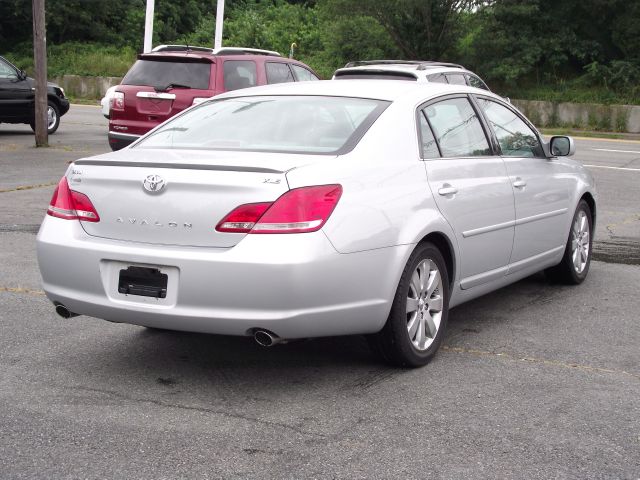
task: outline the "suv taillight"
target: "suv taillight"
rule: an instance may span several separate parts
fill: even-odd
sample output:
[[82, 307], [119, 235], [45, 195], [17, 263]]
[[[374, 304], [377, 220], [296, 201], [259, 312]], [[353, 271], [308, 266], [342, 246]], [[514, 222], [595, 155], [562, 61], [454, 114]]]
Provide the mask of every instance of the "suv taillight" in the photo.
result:
[[233, 210], [218, 223], [216, 230], [222, 232], [263, 234], [278, 233], [302, 233], [318, 231], [324, 225], [332, 213], [342, 194], [342, 185], [322, 185], [292, 189], [284, 194], [272, 203], [259, 203], [242, 205]]
[[79, 220], [91, 222], [100, 222], [100, 217], [89, 199], [85, 194], [70, 190], [66, 177], [62, 177], [52, 196], [47, 212], [51, 216], [68, 220]]
[[113, 110], [124, 110], [125, 93], [117, 91], [116, 90], [110, 100], [110, 109]]

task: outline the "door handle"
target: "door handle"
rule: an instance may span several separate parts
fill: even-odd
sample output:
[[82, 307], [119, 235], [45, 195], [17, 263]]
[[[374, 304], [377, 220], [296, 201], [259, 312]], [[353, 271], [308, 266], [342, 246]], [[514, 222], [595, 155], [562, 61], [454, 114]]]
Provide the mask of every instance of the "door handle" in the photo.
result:
[[453, 195], [457, 193], [458, 193], [458, 189], [454, 187], [449, 184], [446, 183], [441, 186], [438, 191], [439, 195], [445, 196], [449, 195]]
[[527, 184], [526, 182], [519, 177], [518, 176], [514, 182], [513, 181], [513, 186], [517, 188], [524, 188]]

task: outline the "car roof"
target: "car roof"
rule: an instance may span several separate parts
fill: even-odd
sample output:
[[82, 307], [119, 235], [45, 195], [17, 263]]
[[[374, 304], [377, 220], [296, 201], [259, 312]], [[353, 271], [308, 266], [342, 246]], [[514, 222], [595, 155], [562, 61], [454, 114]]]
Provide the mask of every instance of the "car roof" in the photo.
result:
[[413, 64], [393, 63], [391, 64], [379, 64], [352, 66], [338, 69], [334, 72], [334, 76], [349, 72], [357, 73], [358, 72], [397, 72], [405, 75], [410, 74], [416, 77], [425, 76], [437, 73], [474, 73], [461, 66], [441, 64], [435, 64], [431, 65], [427, 68], [420, 68], [421, 64]]
[[381, 80], [377, 79], [365, 80], [354, 79], [347, 82], [341, 82], [330, 80], [274, 84], [254, 87], [228, 92], [215, 97], [216, 99], [268, 95], [309, 95], [366, 98], [388, 101], [394, 101], [402, 99], [421, 101], [431, 97], [456, 93], [473, 93], [485, 95], [500, 99], [502, 98], [488, 91], [466, 86], [437, 83], [419, 83], [400, 80]]

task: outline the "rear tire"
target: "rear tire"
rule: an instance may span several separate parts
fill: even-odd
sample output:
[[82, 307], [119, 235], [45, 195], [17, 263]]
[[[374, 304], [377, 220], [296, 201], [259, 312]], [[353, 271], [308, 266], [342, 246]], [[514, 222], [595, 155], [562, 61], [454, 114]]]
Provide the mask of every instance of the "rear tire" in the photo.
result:
[[593, 223], [591, 209], [585, 200], [581, 200], [577, 207], [572, 220], [571, 227], [562, 260], [558, 265], [545, 270], [545, 274], [550, 281], [564, 284], [575, 285], [582, 283], [585, 279], [589, 270], [592, 253], [592, 229]]
[[[48, 101], [47, 120], [47, 131], [49, 135], [55, 133], [59, 126], [60, 122], [60, 115], [58, 106], [52, 101], [50, 100]], [[35, 120], [30, 122], [30, 126], [35, 133]]]
[[418, 367], [428, 364], [442, 343], [448, 317], [449, 289], [449, 280], [444, 259], [437, 247], [430, 243], [426, 242], [417, 246], [407, 263], [401, 277], [387, 322], [380, 332], [368, 337], [369, 344], [375, 352], [390, 364], [405, 367]]

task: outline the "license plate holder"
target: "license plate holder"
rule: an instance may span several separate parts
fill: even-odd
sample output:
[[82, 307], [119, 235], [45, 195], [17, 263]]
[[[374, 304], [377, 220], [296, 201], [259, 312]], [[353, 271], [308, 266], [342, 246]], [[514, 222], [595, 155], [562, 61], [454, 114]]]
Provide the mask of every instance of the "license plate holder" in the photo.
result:
[[134, 266], [130, 266], [125, 269], [121, 269], [119, 273], [118, 292], [127, 295], [133, 295], [165, 299], [167, 294], [168, 275], [161, 272], [158, 268], [154, 268]]

